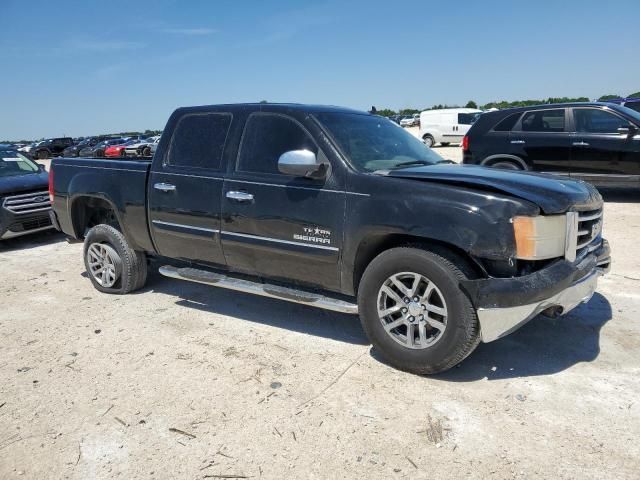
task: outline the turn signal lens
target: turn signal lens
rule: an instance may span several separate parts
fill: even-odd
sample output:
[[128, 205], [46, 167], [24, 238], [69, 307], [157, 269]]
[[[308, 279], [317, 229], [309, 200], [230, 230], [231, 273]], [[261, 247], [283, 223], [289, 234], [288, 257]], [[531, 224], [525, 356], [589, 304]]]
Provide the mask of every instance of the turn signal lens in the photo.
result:
[[520, 259], [531, 260], [539, 260], [560, 257], [564, 256], [565, 252], [566, 226], [566, 215], [554, 215], [550, 216], [524, 217], [520, 216], [512, 218], [516, 245], [516, 257]]

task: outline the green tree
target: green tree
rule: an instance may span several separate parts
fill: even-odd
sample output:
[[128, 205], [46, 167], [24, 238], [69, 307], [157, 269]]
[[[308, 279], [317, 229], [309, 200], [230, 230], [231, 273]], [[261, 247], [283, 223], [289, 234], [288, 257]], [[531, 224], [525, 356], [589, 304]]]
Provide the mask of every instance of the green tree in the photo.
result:
[[465, 106], [465, 108], [468, 108], [477, 109], [478, 107], [476, 102], [472, 100], [469, 100]]
[[640, 98], [640, 91], [633, 93], [628, 96], [628, 97], [633, 98]]
[[420, 111], [416, 109], [408, 108], [404, 108], [406, 109], [401, 109], [398, 113], [401, 115], [412, 115], [416, 113], [420, 113]]
[[622, 98], [620, 95], [614, 94], [610, 94], [608, 95], [604, 95], [599, 98], [598, 101], [606, 101], [608, 100]]
[[380, 115], [386, 117], [390, 117], [397, 114], [396, 113], [394, 110], [393, 110], [386, 108], [382, 109], [377, 109], [377, 115]]

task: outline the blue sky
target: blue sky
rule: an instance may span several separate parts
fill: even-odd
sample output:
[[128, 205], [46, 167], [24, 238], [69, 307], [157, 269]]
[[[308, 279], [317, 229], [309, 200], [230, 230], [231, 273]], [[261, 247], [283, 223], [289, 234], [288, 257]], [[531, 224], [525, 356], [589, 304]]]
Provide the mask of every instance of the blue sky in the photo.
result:
[[472, 1], [445, 2], [404, 0], [400, 1], [197, 1], [32, 1], [0, 0], [0, 139], [69, 135], [86, 135], [115, 131], [162, 128], [170, 112], [177, 106], [267, 100], [341, 105], [360, 109], [420, 107], [441, 103], [460, 104], [472, 99], [480, 103], [502, 99], [543, 98], [551, 96], [597, 96], [607, 93], [627, 94], [640, 90], [639, 33], [640, 1]]

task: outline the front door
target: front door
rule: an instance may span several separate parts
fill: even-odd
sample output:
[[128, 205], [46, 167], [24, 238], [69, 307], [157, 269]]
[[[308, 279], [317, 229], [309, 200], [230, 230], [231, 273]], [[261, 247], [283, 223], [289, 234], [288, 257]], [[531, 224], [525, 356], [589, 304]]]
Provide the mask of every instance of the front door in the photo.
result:
[[221, 266], [225, 264], [220, 238], [221, 201], [223, 184], [222, 172], [225, 143], [232, 120], [232, 114], [223, 112], [207, 113], [190, 113], [178, 119], [164, 159], [154, 162], [154, 168], [150, 175], [148, 193], [150, 229], [155, 247], [161, 255], [178, 259]]
[[[575, 129], [572, 152], [571, 167], [571, 175], [598, 185], [637, 185], [640, 180], [640, 136], [636, 135], [633, 127], [628, 120], [612, 112], [594, 108], [574, 108], [573, 113]], [[626, 127], [627, 131], [618, 131]]]
[[297, 178], [279, 173], [277, 162], [281, 154], [293, 150], [310, 150], [322, 159], [326, 158], [308, 132], [297, 120], [281, 114], [260, 112], [250, 115], [246, 123], [236, 164], [225, 180], [223, 195], [222, 241], [228, 267], [232, 270], [268, 278], [289, 280], [330, 290], [339, 288], [339, 265], [345, 209], [345, 193], [331, 167], [325, 179]]
[[565, 109], [550, 109], [546, 110], [536, 110], [525, 113], [511, 132], [510, 141], [510, 153], [524, 159], [535, 171], [549, 172], [559, 174], [569, 175], [570, 170], [571, 140], [571, 133], [569, 132]]

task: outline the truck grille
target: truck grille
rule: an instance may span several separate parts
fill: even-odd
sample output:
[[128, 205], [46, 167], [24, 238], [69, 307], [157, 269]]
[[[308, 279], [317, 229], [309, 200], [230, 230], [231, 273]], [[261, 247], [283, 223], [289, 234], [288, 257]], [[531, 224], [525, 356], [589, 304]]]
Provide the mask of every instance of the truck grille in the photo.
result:
[[600, 244], [603, 218], [603, 212], [601, 207], [600, 209], [578, 212], [578, 219], [576, 253], [579, 257], [581, 253], [590, 251], [596, 248]]
[[15, 214], [24, 214], [48, 210], [51, 208], [51, 204], [47, 190], [12, 196], [5, 198], [3, 205], [5, 209]]

